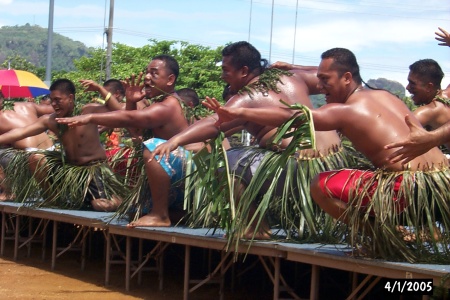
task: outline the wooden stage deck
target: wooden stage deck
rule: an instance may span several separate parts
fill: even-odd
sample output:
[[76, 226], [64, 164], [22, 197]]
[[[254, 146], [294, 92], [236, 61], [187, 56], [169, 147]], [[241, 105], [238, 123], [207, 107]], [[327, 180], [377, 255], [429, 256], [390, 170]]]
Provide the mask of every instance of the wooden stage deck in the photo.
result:
[[[0, 254], [4, 256], [4, 246], [7, 240], [14, 240], [14, 257], [15, 261], [20, 247], [30, 246], [31, 242], [41, 239], [43, 255], [45, 257], [45, 234], [48, 223], [53, 221], [51, 267], [55, 268], [57, 258], [75, 245], [80, 245], [82, 269], [85, 263], [86, 235], [91, 230], [101, 230], [104, 234], [106, 247], [105, 260], [105, 284], [109, 285], [109, 272], [112, 264], [121, 263], [125, 264], [125, 287], [129, 291], [131, 278], [137, 274], [141, 277], [146, 264], [151, 260], [155, 260], [160, 282], [160, 289], [163, 289], [163, 255], [166, 248], [173, 244], [181, 245], [185, 248], [184, 267], [184, 285], [183, 298], [187, 300], [190, 293], [214, 278], [219, 278], [221, 292], [224, 285], [225, 274], [234, 261], [234, 251], [226, 251], [227, 242], [222, 231], [202, 228], [196, 229], [183, 227], [153, 228], [127, 228], [125, 220], [112, 219], [113, 214], [88, 211], [31, 208], [10, 202], [0, 202], [0, 210], [2, 214], [2, 221]], [[309, 295], [309, 299], [319, 299], [319, 273], [320, 267], [335, 269], [364, 275], [365, 279], [360, 282], [354, 275], [353, 289], [346, 299], [362, 299], [381, 278], [401, 279], [405, 278], [422, 279], [433, 279], [435, 286], [441, 286], [441, 280], [450, 274], [450, 265], [413, 264], [390, 262], [381, 260], [354, 258], [346, 255], [344, 250], [351, 250], [344, 245], [301, 244], [276, 241], [254, 241], [250, 248], [247, 242], [242, 242], [237, 250], [238, 253], [257, 256], [273, 284], [273, 299], [279, 299], [281, 289], [288, 292], [293, 299], [299, 299], [293, 288], [289, 287], [282, 275], [281, 262], [294, 262], [311, 265], [311, 281]], [[191, 246], [221, 252], [221, 260], [205, 280], [195, 281], [190, 279], [191, 265]], [[64, 248], [57, 248], [57, 236], [59, 222], [78, 225], [79, 230], [73, 242]], [[132, 239], [140, 240], [138, 249], [133, 251], [142, 251], [141, 240], [149, 240], [157, 243], [146, 255], [137, 255], [146, 259], [132, 262]], [[29, 229], [27, 238], [23, 239], [19, 234], [23, 217], [37, 219], [39, 225]], [[123, 237], [127, 240], [125, 250], [120, 250], [117, 241], [117, 237]]]

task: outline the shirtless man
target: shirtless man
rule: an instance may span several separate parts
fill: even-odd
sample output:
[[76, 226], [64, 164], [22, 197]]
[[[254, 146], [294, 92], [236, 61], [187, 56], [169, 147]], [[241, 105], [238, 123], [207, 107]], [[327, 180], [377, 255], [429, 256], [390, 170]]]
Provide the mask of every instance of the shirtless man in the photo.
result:
[[[188, 124], [178, 99], [174, 96], [176, 80], [179, 74], [179, 64], [173, 57], [166, 55], [160, 55], [153, 58], [147, 67], [147, 72], [144, 78], [144, 84], [140, 85], [142, 73], [136, 78], [132, 77], [126, 88], [127, 109], [131, 110], [94, 114], [87, 114], [73, 118], [59, 118], [58, 123], [67, 124], [71, 127], [87, 124], [97, 124], [109, 127], [132, 127], [152, 130], [154, 138], [144, 141], [144, 147], [143, 157], [145, 164], [145, 170], [152, 197], [152, 208], [150, 212], [134, 222], [129, 223], [129, 227], [144, 226], [171, 226], [171, 221], [169, 215], [169, 196], [171, 185], [183, 177], [182, 164], [185, 150], [180, 148], [177, 155], [172, 154], [170, 162], [162, 161], [160, 163], [155, 160], [151, 161], [149, 159], [152, 152], [156, 146], [187, 128]], [[145, 97], [154, 101], [147, 107], [136, 110], [136, 104]]]
[[[401, 140], [408, 136], [409, 130], [404, 121], [404, 115], [411, 113], [403, 102], [388, 92], [380, 90], [371, 90], [363, 87], [356, 58], [348, 49], [334, 48], [323, 53], [317, 74], [319, 81], [319, 87], [326, 97], [327, 104], [312, 111], [315, 130], [338, 130], [352, 142], [355, 148], [364, 154], [379, 170], [375, 171], [346, 169], [321, 173], [314, 178], [311, 185], [311, 194], [318, 205], [326, 212], [335, 218], [347, 223], [351, 221], [352, 228], [358, 224], [347, 212], [350, 202], [360, 208], [357, 213], [367, 213], [371, 216], [379, 216], [388, 213], [399, 213], [415, 198], [414, 194], [422, 192], [435, 199], [444, 191], [436, 191], [437, 186], [427, 189], [419, 177], [428, 171], [445, 175], [448, 170], [448, 161], [438, 148], [434, 148], [412, 160], [408, 165], [387, 162], [387, 158], [394, 151], [384, 149], [385, 144]], [[227, 123], [236, 118], [241, 120], [278, 126], [293, 116], [296, 112], [282, 107], [269, 109], [265, 108], [246, 109], [242, 108], [221, 107], [218, 103], [211, 101], [207, 105], [219, 113], [221, 121]], [[380, 223], [387, 222], [374, 229], [389, 228], [387, 218], [380, 219]], [[410, 116], [410, 120], [414, 125], [421, 126], [415, 116]], [[414, 182], [422, 186], [423, 191], [414, 191]], [[419, 197], [421, 205], [429, 206], [424, 197]], [[420, 176], [414, 177], [414, 171], [420, 171]], [[383, 204], [393, 203], [394, 211], [391, 206], [383, 206]], [[406, 182], [413, 182], [412, 186]], [[355, 200], [360, 201], [357, 206]], [[381, 244], [385, 241], [379, 240]]]
[[[8, 144], [41, 134], [48, 130], [58, 133], [64, 151], [65, 165], [60, 167], [66, 169], [71, 166], [91, 168], [95, 171], [99, 171], [91, 182], [82, 183], [86, 188], [78, 187], [82, 195], [87, 195], [85, 199], [71, 199], [73, 203], [72, 207], [88, 207], [98, 211], [113, 211], [117, 208], [121, 201], [115, 190], [108, 190], [109, 186], [121, 184], [114, 177], [109, 167], [104, 163], [106, 159], [105, 151], [100, 143], [97, 126], [91, 124], [74, 128], [65, 128], [57, 123], [55, 117], [71, 116], [74, 112], [75, 104], [75, 86], [69, 79], [57, 79], [50, 87], [50, 97], [54, 113], [41, 116], [41, 117], [25, 127], [17, 128], [0, 135], [0, 144]], [[30, 158], [30, 166], [36, 172], [35, 176], [38, 182], [43, 185], [44, 192], [61, 192], [59, 182], [54, 178], [60, 178], [55, 173], [57, 168], [52, 165], [51, 170], [48, 170], [47, 163], [48, 155], [35, 153]], [[98, 107], [87, 104], [83, 108], [82, 114], [95, 112]], [[79, 183], [70, 182], [72, 186]], [[75, 195], [67, 195], [71, 197]]]
[[[393, 163], [398, 162], [407, 163], [416, 157], [426, 152], [433, 147], [450, 144], [450, 122], [443, 124], [437, 129], [428, 132], [421, 127], [411, 122], [409, 115], [405, 115], [405, 121], [410, 129], [410, 134], [407, 139], [386, 145], [386, 149], [392, 149], [402, 147], [391, 154], [387, 159]], [[440, 46], [450, 46], [450, 33], [439, 27], [440, 32], [435, 32], [436, 36], [435, 39], [441, 42]], [[449, 97], [448, 92], [450, 85], [446, 88], [447, 98]]]
[[[33, 102], [22, 102], [6, 103], [3, 95], [0, 91], [0, 134], [2, 134], [16, 128], [24, 127], [33, 123], [42, 115], [54, 112], [53, 108], [50, 106], [38, 105]], [[53, 146], [53, 142], [46, 133], [42, 133], [35, 136], [31, 136], [17, 141], [12, 142], [10, 146], [14, 149], [30, 151], [38, 149], [48, 149]], [[11, 148], [2, 148], [0, 151], [0, 185], [2, 189], [2, 193], [0, 195], [0, 201], [5, 200], [10, 197], [8, 189], [8, 185], [4, 182], [5, 176], [3, 172], [7, 167], [13, 156], [18, 154], [18, 152], [11, 152]], [[12, 107], [6, 107], [10, 105]]]
[[[450, 120], [450, 85], [445, 89], [441, 91], [441, 82], [444, 74], [438, 63], [431, 59], [423, 59], [416, 62], [409, 66], [410, 71], [408, 77], [408, 84], [406, 88], [412, 96], [414, 103], [420, 107], [415, 110], [414, 114], [422, 125], [424, 127], [429, 130], [433, 130], [438, 128]], [[446, 148], [450, 150], [450, 144], [445, 144]]]
[[[244, 109], [262, 107], [270, 109], [280, 106], [280, 98], [290, 104], [300, 103], [312, 109], [312, 104], [308, 96], [318, 92], [316, 86], [317, 80], [314, 71], [309, 73], [295, 72], [290, 76], [284, 72], [278, 76], [270, 76], [276, 79], [271, 82], [266, 80], [269, 74], [274, 74], [274, 70], [266, 69], [267, 61], [261, 58], [260, 52], [247, 42], [238, 42], [226, 46], [222, 52], [222, 78], [229, 86], [229, 91], [233, 96], [226, 102], [225, 107]], [[214, 138], [222, 131], [228, 136], [243, 129], [247, 130], [255, 139], [260, 148], [272, 149], [271, 140], [277, 130], [276, 126], [251, 122], [245, 120], [237, 119], [221, 124], [219, 129], [215, 124], [218, 118], [215, 114], [197, 122], [179, 134], [171, 138], [168, 142], [161, 145], [154, 151], [154, 155], [167, 156], [179, 146], [195, 142], [199, 142]], [[261, 159], [251, 159], [259, 149], [252, 147], [250, 148], [233, 148], [227, 151], [229, 165], [232, 171], [240, 172], [243, 179], [238, 189], [242, 190], [250, 181]], [[331, 155], [340, 146], [340, 139], [335, 130], [316, 132], [316, 149], [303, 151], [304, 156], [315, 159], [320, 163], [320, 157]], [[263, 223], [258, 229], [255, 224], [250, 224], [250, 228], [244, 235], [250, 238], [268, 239], [268, 224]], [[285, 139], [277, 146], [278, 150], [284, 149], [289, 143], [291, 139]], [[270, 89], [272, 85], [276, 86], [277, 91]], [[251, 168], [241, 166], [246, 165], [252, 164]], [[309, 191], [304, 194], [309, 196]]]

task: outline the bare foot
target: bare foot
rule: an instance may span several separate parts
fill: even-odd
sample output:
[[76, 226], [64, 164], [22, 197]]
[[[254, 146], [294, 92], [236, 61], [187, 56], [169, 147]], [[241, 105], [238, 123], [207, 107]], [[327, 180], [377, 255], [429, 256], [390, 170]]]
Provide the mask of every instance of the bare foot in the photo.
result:
[[126, 226], [130, 228], [141, 227], [167, 227], [171, 226], [171, 222], [169, 218], [167, 217], [161, 217], [156, 215], [152, 215], [151, 213], [144, 216], [143, 216], [136, 221], [131, 222]]
[[261, 230], [255, 233], [255, 232], [248, 230], [242, 237], [243, 239], [254, 240], [269, 240], [271, 237], [271, 231], [269, 230]]
[[[440, 231], [437, 227], [433, 227], [433, 237], [431, 236], [430, 231], [431, 230], [420, 230], [419, 232], [421, 241], [424, 242], [429, 242], [433, 240], [438, 241], [442, 238], [442, 236]], [[396, 228], [399, 233], [403, 236], [403, 240], [406, 242], [415, 242], [417, 238], [415, 233], [409, 230], [402, 226], [397, 226]]]
[[396, 226], [396, 230], [402, 235], [404, 241], [407, 242], [414, 242], [416, 239], [416, 234], [407, 229], [403, 226]]
[[111, 212], [116, 211], [119, 206], [122, 202], [122, 200], [118, 198], [114, 197], [110, 200], [102, 198], [92, 200], [91, 203], [93, 210], [98, 211], [107, 212]]
[[6, 201], [10, 200], [14, 198], [13, 195], [6, 193], [0, 193], [0, 202]]

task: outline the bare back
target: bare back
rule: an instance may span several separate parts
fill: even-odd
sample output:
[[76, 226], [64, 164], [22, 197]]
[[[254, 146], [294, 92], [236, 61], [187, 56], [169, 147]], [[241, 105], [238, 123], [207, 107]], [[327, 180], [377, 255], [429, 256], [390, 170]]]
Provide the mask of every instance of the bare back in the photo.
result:
[[[284, 106], [280, 101], [280, 99], [290, 104], [300, 103], [312, 109], [313, 105], [309, 97], [311, 89], [315, 89], [315, 81], [311, 74], [311, 80], [306, 80], [296, 73], [292, 76], [283, 76], [280, 78], [282, 83], [278, 83], [277, 87], [282, 92], [278, 93], [271, 91], [266, 95], [255, 91], [251, 97], [246, 93], [242, 95], [236, 95], [227, 102], [226, 106], [233, 107], [246, 107], [250, 108], [265, 107], [277, 107]], [[316, 143], [316, 150], [323, 154], [327, 154], [330, 149], [340, 145], [340, 139], [335, 130], [330, 131], [315, 131]], [[261, 147], [266, 147], [268, 142], [272, 138], [276, 131], [275, 127], [261, 125], [254, 123], [247, 122], [242, 126], [251, 134], [256, 137], [258, 142]], [[281, 146], [285, 147], [289, 144], [290, 140], [284, 140]], [[312, 157], [318, 153], [311, 153]]]
[[[0, 134], [3, 134], [11, 130], [16, 128], [25, 127], [37, 121], [38, 120], [38, 116], [36, 111], [30, 103], [26, 103], [16, 102], [14, 105], [14, 110], [4, 110], [0, 112]], [[17, 149], [35, 148], [42, 149], [47, 149], [54, 144], [46, 133], [41, 133], [34, 136], [27, 137], [12, 143], [12, 146]]]
[[[314, 112], [313, 118], [318, 120], [317, 124], [321, 124], [318, 130], [330, 128], [339, 128], [343, 134], [351, 140], [355, 148], [366, 156], [377, 167], [384, 167], [390, 170], [402, 170], [403, 166], [399, 163], [393, 164], [388, 162], [387, 157], [396, 149], [385, 150], [384, 146], [389, 143], [399, 141], [406, 138], [409, 133], [409, 129], [404, 120], [404, 116], [413, 114], [400, 99], [385, 91], [378, 91], [366, 89], [355, 92], [349, 97], [345, 103], [336, 103], [328, 104]], [[416, 158], [410, 162], [410, 169], [415, 170], [428, 166], [441, 164], [448, 165], [447, 159], [439, 149], [435, 148], [425, 154]], [[412, 120], [418, 124], [418, 120], [412, 116]]]

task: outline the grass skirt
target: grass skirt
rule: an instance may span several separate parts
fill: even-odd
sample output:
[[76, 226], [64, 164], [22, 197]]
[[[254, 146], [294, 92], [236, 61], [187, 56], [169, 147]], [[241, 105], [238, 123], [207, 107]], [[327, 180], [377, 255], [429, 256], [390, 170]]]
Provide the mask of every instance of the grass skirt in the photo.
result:
[[[380, 258], [397, 261], [408, 261], [412, 263], [450, 263], [450, 170], [443, 166], [440, 170], [391, 172], [383, 170], [376, 170], [370, 181], [358, 182], [355, 190], [360, 190], [360, 193], [351, 195], [348, 207], [344, 216], [349, 219], [349, 230], [348, 235], [350, 244], [355, 248], [362, 248], [365, 256]], [[369, 204], [362, 208], [363, 198], [367, 196], [368, 187], [376, 186]], [[406, 207], [403, 211], [399, 213], [398, 204], [393, 200], [401, 197], [405, 199]], [[394, 193], [394, 187], [399, 176], [403, 177], [398, 191]]]
[[[36, 176], [30, 172], [16, 172], [17, 176], [13, 180], [12, 187], [13, 192], [17, 192], [16, 197], [16, 201], [24, 203], [28, 202], [32, 199], [40, 198], [31, 204], [40, 207], [51, 207], [65, 209], [89, 209], [89, 201], [84, 200], [91, 192], [90, 183], [95, 182], [104, 192], [104, 198], [109, 199], [113, 196], [117, 196], [122, 198], [126, 195], [128, 190], [121, 179], [113, 173], [109, 165], [104, 161], [95, 162], [85, 166], [79, 166], [71, 165], [65, 162], [65, 158], [60, 151], [39, 151], [43, 156], [46, 162], [35, 171], [46, 174], [42, 182], [37, 181]], [[28, 159], [29, 155], [24, 155], [20, 158], [16, 159], [9, 164], [8, 169], [9, 173], [11, 169], [20, 167], [28, 169]], [[20, 192], [19, 185], [23, 184]], [[45, 190], [42, 189], [43, 185], [47, 187]]]

